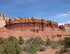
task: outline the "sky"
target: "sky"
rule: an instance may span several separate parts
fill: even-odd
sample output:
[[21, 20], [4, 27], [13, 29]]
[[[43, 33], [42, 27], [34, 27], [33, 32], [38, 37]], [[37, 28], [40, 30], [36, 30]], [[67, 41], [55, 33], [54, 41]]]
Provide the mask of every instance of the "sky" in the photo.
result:
[[8, 18], [21, 17], [33, 17], [40, 18], [53, 21], [60, 23], [58, 24], [70, 23], [70, 0], [0, 0], [0, 13], [5, 14]]

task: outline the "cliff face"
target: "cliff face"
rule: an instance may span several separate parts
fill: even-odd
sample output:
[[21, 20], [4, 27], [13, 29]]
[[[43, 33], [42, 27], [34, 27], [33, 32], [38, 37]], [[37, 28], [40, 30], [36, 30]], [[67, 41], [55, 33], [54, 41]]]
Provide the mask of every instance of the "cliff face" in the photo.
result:
[[8, 19], [6, 16], [6, 15], [0, 13], [0, 20], [4, 20]]
[[6, 25], [4, 20], [0, 20], [0, 27], [2, 27]]
[[66, 31], [64, 26], [62, 25], [60, 25], [59, 28], [60, 29], [63, 31]]
[[6, 18], [8, 17], [4, 16], [0, 18], [5, 21], [6, 25], [1, 28], [0, 29], [0, 36], [5, 38], [9, 36], [14, 36], [18, 38], [20, 36], [21, 36], [25, 39], [29, 39], [27, 38], [38, 36], [45, 40], [48, 38], [52, 39], [53, 40], [58, 40], [58, 39], [63, 37], [67, 34], [63, 29], [62, 31], [62, 27], [60, 28], [58, 27], [58, 23], [55, 22], [42, 19], [34, 18], [35, 17], [29, 18], [12, 18], [8, 19]]
[[6, 25], [5, 20], [6, 19], [8, 18], [4, 15], [2, 14], [0, 14], [0, 27], [2, 27]]
[[58, 27], [58, 23], [56, 23], [52, 21], [48, 21], [43, 19], [38, 19], [33, 17], [31, 18], [13, 18], [12, 20], [12, 18], [8, 20], [6, 20], [6, 27], [9, 29], [17, 29], [21, 30], [19, 29], [25, 30], [29, 30], [33, 31], [37, 30], [40, 31], [44, 31], [46, 29], [44, 28], [50, 27], [54, 27], [52, 28]]
[[69, 33], [70, 33], [70, 24], [63, 24], [65, 25], [60, 25], [59, 28], [60, 29], [63, 31], [65, 31]]
[[66, 24], [64, 25], [66, 32], [69, 32], [70, 34], [70, 24]]

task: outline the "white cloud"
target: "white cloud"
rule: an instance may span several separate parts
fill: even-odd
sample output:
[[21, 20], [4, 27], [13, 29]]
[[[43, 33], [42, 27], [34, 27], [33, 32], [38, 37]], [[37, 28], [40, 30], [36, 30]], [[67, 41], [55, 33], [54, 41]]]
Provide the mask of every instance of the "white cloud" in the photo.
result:
[[[49, 18], [54, 20], [55, 21], [59, 23], [59, 24], [60, 25], [67, 24], [65, 23], [70, 23], [70, 11], [66, 13], [57, 14], [53, 16], [49, 17]], [[64, 22], [62, 23], [59, 22]]]
[[62, 18], [66, 19], [64, 18], [70, 19], [70, 11], [66, 13], [57, 14], [53, 16], [50, 17], [52, 18]]
[[69, 23], [70, 25], [70, 21], [69, 21], [65, 23], [58, 23], [58, 25], [62, 25], [67, 24]]
[[54, 17], [66, 17], [70, 16], [70, 12], [66, 13], [64, 13], [55, 15]]
[[70, 11], [68, 12], [69, 14], [70, 12]]
[[66, 22], [69, 23], [70, 23], [70, 21]]
[[58, 23], [58, 25], [64, 25], [66, 23]]

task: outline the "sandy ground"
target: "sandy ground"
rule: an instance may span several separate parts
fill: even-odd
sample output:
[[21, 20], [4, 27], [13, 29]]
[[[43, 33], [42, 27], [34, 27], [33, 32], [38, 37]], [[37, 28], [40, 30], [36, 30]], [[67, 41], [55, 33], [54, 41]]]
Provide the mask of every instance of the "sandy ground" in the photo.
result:
[[55, 52], [59, 49], [54, 49], [48, 48], [50, 49], [46, 49], [46, 51], [39, 52], [38, 50], [37, 54], [55, 54]]

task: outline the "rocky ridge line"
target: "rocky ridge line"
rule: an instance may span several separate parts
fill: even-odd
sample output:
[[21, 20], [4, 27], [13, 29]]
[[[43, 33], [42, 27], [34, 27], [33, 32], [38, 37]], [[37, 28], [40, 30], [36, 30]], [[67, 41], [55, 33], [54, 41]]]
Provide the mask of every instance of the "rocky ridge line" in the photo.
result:
[[[9, 36], [14, 36], [18, 38], [20, 36], [21, 36], [25, 39], [29, 39], [27, 38], [38, 36], [45, 40], [48, 38], [52, 39], [53, 40], [57, 40], [61, 38], [66, 37], [67, 33], [65, 30], [66, 29], [61, 26], [59, 28], [58, 23], [51, 21], [46, 20], [33, 17], [31, 18], [7, 18], [5, 15], [1, 14], [0, 15], [1, 21], [4, 20], [6, 25], [4, 25], [4, 26], [0, 28], [0, 37], [7, 38]], [[2, 23], [1, 22], [1, 24], [2, 24]]]

